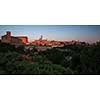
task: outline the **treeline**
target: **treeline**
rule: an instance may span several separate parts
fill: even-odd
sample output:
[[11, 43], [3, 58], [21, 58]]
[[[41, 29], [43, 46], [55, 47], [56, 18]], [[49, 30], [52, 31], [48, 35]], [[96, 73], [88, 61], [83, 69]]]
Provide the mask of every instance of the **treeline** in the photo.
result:
[[25, 51], [24, 46], [20, 46], [16, 48], [14, 45], [7, 44], [1, 43], [0, 44], [0, 74], [11, 75], [20, 75], [18, 74], [22, 75], [26, 74], [27, 76], [27, 74], [31, 75], [29, 74], [36, 75], [46, 75], [44, 74], [56, 75], [67, 74], [67, 71], [69, 71], [60, 65], [54, 64], [46, 58], [38, 54], [37, 50], [34, 49], [30, 51], [31, 50], [26, 50]]
[[33, 75], [85, 75], [90, 74], [88, 75], [95, 74], [93, 75], [100, 74], [100, 43], [97, 43], [93, 45], [68, 45], [61, 48], [57, 48], [49, 49], [45, 51], [41, 52], [38, 52], [34, 47], [33, 50], [27, 50], [22, 46], [17, 47], [13, 45], [8, 44], [0, 43], [0, 74], [13, 75], [18, 75], [18, 74], [22, 75], [26, 74]]
[[90, 74], [88, 75], [94, 74], [92, 75], [96, 74], [100, 74], [100, 44], [98, 41], [98, 43], [91, 45], [68, 45], [61, 48], [53, 48], [53, 49], [42, 52], [41, 53], [42, 55], [47, 57], [52, 63], [60, 65], [67, 69], [68, 69], [73, 73], [71, 74], [81, 75], [85, 75], [83, 74], [87, 75]]

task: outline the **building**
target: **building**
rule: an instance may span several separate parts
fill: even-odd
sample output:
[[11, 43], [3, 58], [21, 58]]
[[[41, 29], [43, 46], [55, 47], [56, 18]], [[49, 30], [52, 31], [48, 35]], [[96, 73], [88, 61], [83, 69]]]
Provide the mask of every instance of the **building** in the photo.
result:
[[26, 44], [28, 42], [28, 38], [26, 37], [20, 36], [22, 37], [17, 37], [11, 36], [11, 32], [9, 31], [8, 31], [5, 33], [7, 34], [1, 37], [1, 42], [4, 43], [17, 44]]
[[22, 43], [26, 44], [27, 42], [28, 44], [28, 37], [24, 36], [23, 36], [16, 37], [22, 41]]
[[45, 45], [49, 42], [46, 40], [36, 40], [32, 42], [32, 44], [37, 45]]
[[64, 43], [59, 41], [51, 40], [43, 39], [43, 38], [42, 34], [41, 37], [37, 40], [32, 41], [33, 46], [34, 45], [45, 46], [58, 47], [63, 47], [64, 45]]
[[48, 43], [47, 39], [43, 39], [43, 38], [42, 34], [41, 37], [37, 40], [32, 41], [32, 44], [35, 45], [46, 45]]

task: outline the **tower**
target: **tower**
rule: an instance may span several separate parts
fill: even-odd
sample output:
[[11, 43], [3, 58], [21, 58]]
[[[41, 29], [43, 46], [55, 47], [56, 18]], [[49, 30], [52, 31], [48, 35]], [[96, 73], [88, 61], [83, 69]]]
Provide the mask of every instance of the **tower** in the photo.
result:
[[11, 32], [9, 31], [7, 31], [6, 34], [7, 37], [10, 37], [11, 36]]
[[42, 34], [39, 40], [42, 40], [43, 38]]

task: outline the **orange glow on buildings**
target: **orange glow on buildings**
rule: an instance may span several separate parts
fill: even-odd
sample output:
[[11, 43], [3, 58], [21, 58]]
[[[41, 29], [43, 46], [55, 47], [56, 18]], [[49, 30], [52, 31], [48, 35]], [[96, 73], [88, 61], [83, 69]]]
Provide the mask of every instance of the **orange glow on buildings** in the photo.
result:
[[16, 38], [20, 39], [22, 42], [23, 43], [25, 44], [28, 43], [28, 37], [21, 36]]
[[46, 39], [42, 39], [43, 37], [41, 34], [41, 38], [37, 40], [32, 41], [32, 44], [35, 45], [50, 46], [55, 47], [60, 47], [64, 46], [64, 43], [60, 42], [61, 41], [57, 41], [51, 40], [51, 41]]
[[16, 36], [18, 37], [11, 36], [11, 32], [9, 31], [8, 31], [5, 33], [7, 34], [1, 37], [1, 42], [4, 43], [17, 44], [24, 44], [28, 43], [28, 37], [24, 36]]

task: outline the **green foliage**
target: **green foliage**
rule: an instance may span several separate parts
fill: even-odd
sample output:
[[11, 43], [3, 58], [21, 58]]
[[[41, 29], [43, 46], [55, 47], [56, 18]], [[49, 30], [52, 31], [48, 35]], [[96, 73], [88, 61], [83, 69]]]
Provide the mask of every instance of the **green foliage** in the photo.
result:
[[[84, 75], [89, 74], [100, 74], [100, 43], [97, 43], [93, 45], [83, 45], [85, 46], [77, 45], [71, 45], [65, 46], [61, 48], [55, 48], [46, 50], [48, 51], [38, 52], [35, 48], [32, 50], [24, 50], [26, 49], [22, 46], [17, 47], [17, 48], [13, 45], [1, 43], [0, 46], [0, 74], [6, 74], [11, 75], [15, 74], [18, 75], [18, 74], [22, 75], [26, 74], [25, 75], [29, 74], [29, 75], [33, 74], [31, 75], [74, 75], [79, 74]], [[20, 59], [18, 58], [23, 57]], [[27, 58], [24, 58], [25, 57]]]
[[6, 53], [4, 52], [15, 51], [16, 49], [14, 45], [12, 45], [4, 43], [0, 43], [0, 52], [3, 52]]

